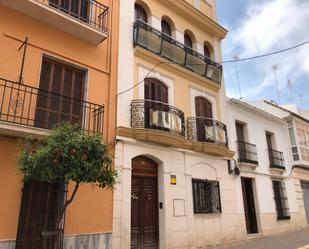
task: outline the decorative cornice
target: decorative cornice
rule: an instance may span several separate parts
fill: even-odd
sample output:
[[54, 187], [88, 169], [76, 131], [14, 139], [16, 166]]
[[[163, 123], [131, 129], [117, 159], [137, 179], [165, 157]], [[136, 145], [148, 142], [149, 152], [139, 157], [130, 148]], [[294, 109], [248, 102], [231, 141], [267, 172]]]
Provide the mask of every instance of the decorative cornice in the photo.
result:
[[183, 0], [158, 0], [160, 1], [166, 5], [167, 5], [172, 9], [176, 11], [178, 9], [187, 19], [191, 20], [196, 23], [199, 27], [203, 28], [207, 32], [211, 31], [215, 36], [221, 40], [225, 38], [228, 32], [228, 31], [212, 19], [187, 2]]
[[232, 159], [235, 153], [224, 146], [212, 143], [204, 143], [200, 142], [190, 141], [183, 137], [179, 135], [173, 133], [157, 130], [149, 129], [131, 128], [125, 127], [119, 126], [121, 127], [117, 127], [117, 135], [132, 138], [138, 140], [161, 145], [168, 146], [190, 150], [216, 156], [221, 156], [227, 158]]

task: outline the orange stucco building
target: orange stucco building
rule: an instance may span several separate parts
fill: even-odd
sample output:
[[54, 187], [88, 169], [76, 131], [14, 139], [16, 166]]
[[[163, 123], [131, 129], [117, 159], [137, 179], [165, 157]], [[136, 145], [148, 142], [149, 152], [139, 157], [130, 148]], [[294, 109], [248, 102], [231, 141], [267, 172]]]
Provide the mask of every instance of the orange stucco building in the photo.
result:
[[[29, 240], [32, 235], [27, 231], [20, 235], [22, 226], [27, 230], [22, 212], [22, 201], [23, 189], [22, 176], [18, 173], [17, 164], [19, 150], [18, 143], [19, 137], [26, 135], [45, 135], [52, 125], [64, 121], [79, 121], [84, 129], [101, 133], [105, 141], [113, 148], [115, 133], [115, 125], [118, 35], [118, 7], [119, 1], [113, 0], [62, 1], [54, 0], [0, 0], [0, 132], [0, 248], [13, 248], [17, 237], [20, 240]], [[78, 244], [87, 246], [91, 244], [91, 248], [110, 248], [112, 227], [112, 192], [100, 189], [91, 185], [82, 185], [77, 194], [76, 198], [66, 211], [64, 230], [64, 247], [69, 248]], [[27, 248], [22, 242], [17, 248]], [[40, 248], [38, 243], [28, 248]], [[72, 186], [68, 185], [68, 195]], [[26, 219], [32, 219], [29, 213]], [[38, 208], [34, 213], [40, 213]]]

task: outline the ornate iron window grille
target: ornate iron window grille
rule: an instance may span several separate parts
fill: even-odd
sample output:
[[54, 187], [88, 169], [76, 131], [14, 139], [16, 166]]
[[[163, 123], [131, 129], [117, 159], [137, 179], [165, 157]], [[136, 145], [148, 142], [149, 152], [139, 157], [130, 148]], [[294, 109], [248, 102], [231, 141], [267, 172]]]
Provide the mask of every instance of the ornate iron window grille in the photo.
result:
[[[203, 142], [214, 143], [228, 147], [228, 138], [227, 129], [225, 124], [221, 122], [216, 120], [203, 117], [191, 117], [187, 118], [187, 136], [188, 140], [195, 141]], [[199, 135], [199, 133], [203, 133], [202, 139]]]
[[177, 134], [178, 135], [185, 136], [185, 121], [183, 112], [177, 108], [161, 102], [149, 100], [133, 100], [131, 104], [131, 127], [136, 128], [141, 128], [161, 130]]
[[284, 182], [280, 180], [273, 180], [273, 183], [274, 197], [277, 213], [277, 219], [280, 220], [290, 219], [289, 210], [288, 199], [286, 194], [286, 190]]
[[193, 200], [194, 212], [195, 214], [202, 213], [214, 213], [221, 212], [221, 204], [220, 191], [219, 182], [217, 181], [211, 181], [199, 179], [192, 179]]

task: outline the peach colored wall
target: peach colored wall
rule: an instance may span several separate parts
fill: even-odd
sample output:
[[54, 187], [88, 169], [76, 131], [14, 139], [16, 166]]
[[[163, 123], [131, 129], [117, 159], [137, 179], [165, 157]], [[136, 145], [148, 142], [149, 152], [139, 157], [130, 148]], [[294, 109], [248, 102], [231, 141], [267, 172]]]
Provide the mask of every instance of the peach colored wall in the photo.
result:
[[[119, 4], [117, 0], [100, 1], [109, 7], [109, 34], [107, 39], [97, 46], [86, 42], [14, 10], [4, 7], [0, 4], [0, 77], [14, 81], [18, 80], [22, 56], [18, 49], [27, 35], [29, 40], [24, 70], [24, 84], [38, 87], [42, 57], [45, 54], [76, 65], [87, 70], [87, 93], [86, 100], [98, 104], [104, 104], [104, 139], [110, 146], [113, 154], [115, 132], [116, 112], [116, 91], [117, 69]], [[66, 217], [65, 234], [112, 232], [112, 192], [96, 188], [90, 185], [82, 185], [75, 200], [69, 208]], [[0, 196], [2, 200], [0, 204], [0, 239], [15, 239], [17, 227], [22, 184], [21, 177], [17, 175], [16, 165], [17, 141], [4, 139], [0, 134]], [[71, 189], [72, 183], [68, 188]]]
[[21, 194], [21, 190], [22, 186], [21, 177], [18, 173], [16, 166], [18, 148], [15, 140], [3, 138], [0, 137], [0, 195], [1, 199], [0, 206], [0, 239], [15, 239], [17, 227], [19, 212]]

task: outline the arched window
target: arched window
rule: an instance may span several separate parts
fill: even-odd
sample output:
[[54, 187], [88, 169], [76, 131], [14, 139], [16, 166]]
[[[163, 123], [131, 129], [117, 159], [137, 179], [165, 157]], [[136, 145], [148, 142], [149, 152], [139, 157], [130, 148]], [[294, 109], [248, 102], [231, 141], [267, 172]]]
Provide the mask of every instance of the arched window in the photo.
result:
[[146, 100], [147, 99], [157, 101], [165, 103], [168, 103], [168, 87], [163, 83], [159, 80], [155, 78], [147, 78], [144, 80], [145, 88], [144, 95]]
[[192, 40], [189, 34], [185, 33], [184, 36], [184, 44], [188, 47], [192, 48], [193, 47], [192, 44]]
[[209, 59], [210, 57], [210, 51], [208, 47], [204, 44], [204, 56], [208, 57]]
[[195, 104], [196, 116], [199, 117], [203, 117], [212, 119], [213, 117], [212, 109], [212, 105], [210, 101], [203, 97], [196, 97], [195, 100]]
[[147, 19], [148, 21], [146, 10], [145, 12], [144, 8], [137, 4], [135, 4], [135, 20], [140, 20], [146, 23], [147, 23]]
[[166, 20], [162, 19], [161, 23], [161, 27], [162, 33], [166, 34], [170, 36], [172, 36], [172, 33], [171, 28], [169, 24]]

